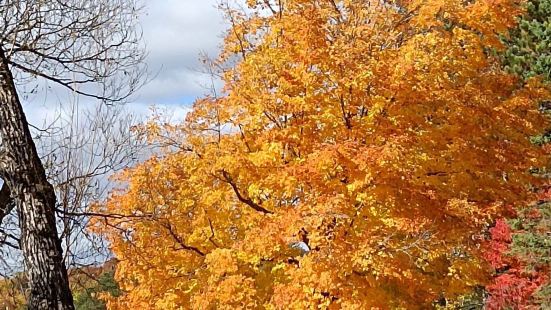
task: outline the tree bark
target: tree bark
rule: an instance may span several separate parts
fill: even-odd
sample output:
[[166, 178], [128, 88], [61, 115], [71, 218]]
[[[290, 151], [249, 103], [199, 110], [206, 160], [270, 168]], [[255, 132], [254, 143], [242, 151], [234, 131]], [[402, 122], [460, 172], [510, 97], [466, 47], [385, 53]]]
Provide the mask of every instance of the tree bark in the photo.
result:
[[21, 233], [20, 246], [25, 259], [25, 266], [30, 289], [28, 303], [28, 309], [74, 309], [73, 301], [68, 281], [67, 271], [62, 259], [62, 249], [56, 226], [55, 211], [56, 197], [52, 185], [47, 181], [45, 173], [30, 132], [8, 63], [7, 59], [2, 46], [0, 47], [0, 174], [11, 191], [11, 197], [19, 215]]
[[8, 215], [10, 214], [13, 208], [13, 203], [11, 200], [11, 194], [7, 184], [4, 183], [1, 188], [0, 191], [0, 224], [2, 224], [3, 219]]

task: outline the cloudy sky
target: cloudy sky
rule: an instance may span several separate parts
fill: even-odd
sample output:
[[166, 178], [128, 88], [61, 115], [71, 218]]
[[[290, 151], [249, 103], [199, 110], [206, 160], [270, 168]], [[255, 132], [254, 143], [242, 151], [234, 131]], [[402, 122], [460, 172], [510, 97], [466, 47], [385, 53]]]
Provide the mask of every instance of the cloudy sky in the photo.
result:
[[[144, 0], [146, 6], [141, 19], [141, 24], [148, 53], [147, 63], [153, 79], [135, 94], [133, 101], [127, 105], [128, 110], [140, 115], [148, 115], [151, 105], [167, 110], [174, 115], [175, 119], [182, 119], [189, 109], [195, 98], [199, 97], [207, 93], [205, 86], [209, 86], [211, 82], [210, 77], [201, 72], [200, 54], [204, 53], [213, 57], [217, 55], [227, 25], [223, 20], [221, 12], [216, 8], [218, 0]], [[25, 110], [30, 123], [42, 128], [59, 113], [60, 102], [68, 101], [62, 93], [68, 90], [56, 90], [43, 93], [23, 101]], [[55, 85], [49, 87], [59, 88]]]
[[204, 52], [211, 56], [217, 56], [226, 24], [223, 22], [221, 13], [216, 7], [217, 0], [147, 0], [146, 14], [142, 18], [144, 37], [149, 53], [148, 62], [151, 72], [156, 74], [156, 78], [143, 88], [137, 95], [137, 104], [144, 105], [156, 104], [161, 105], [188, 105], [197, 97], [203, 95], [206, 91], [204, 86], [210, 84], [210, 78], [200, 73], [201, 67], [199, 60], [199, 53]]

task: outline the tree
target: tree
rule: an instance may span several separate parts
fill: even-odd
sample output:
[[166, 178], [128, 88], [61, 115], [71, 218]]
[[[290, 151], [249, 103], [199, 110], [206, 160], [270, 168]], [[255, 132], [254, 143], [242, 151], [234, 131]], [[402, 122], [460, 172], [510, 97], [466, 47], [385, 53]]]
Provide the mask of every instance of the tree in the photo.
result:
[[[496, 270], [493, 282], [486, 287], [489, 294], [486, 305], [489, 309], [518, 308], [523, 309], [534, 308], [543, 309], [551, 307], [551, 279], [548, 275], [551, 268], [551, 245], [548, 240], [548, 233], [551, 228], [550, 216], [551, 208], [548, 176], [549, 164], [532, 172], [547, 180], [544, 185], [531, 189], [538, 192], [538, 202], [529, 204], [525, 207], [519, 208], [513, 218], [508, 220], [500, 219], [490, 231], [491, 238], [487, 247], [487, 259]], [[537, 78], [549, 87], [551, 80], [551, 45], [547, 39], [551, 34], [551, 24], [549, 18], [551, 11], [551, 0], [531, 0], [525, 2], [526, 11], [519, 19], [518, 25], [509, 31], [508, 35], [501, 39], [507, 48], [499, 53], [504, 68], [519, 77], [523, 83]], [[532, 142], [549, 153], [550, 147], [549, 143], [550, 132], [548, 127], [545, 131], [532, 138]], [[549, 100], [551, 95], [540, 101], [540, 109], [546, 117], [550, 116]]]
[[60, 112], [60, 116], [51, 129], [42, 136], [38, 145], [40, 154], [46, 154], [42, 158], [48, 179], [54, 186], [58, 199], [56, 210], [62, 243], [65, 252], [64, 261], [68, 268], [102, 263], [110, 254], [104, 242], [88, 232], [86, 226], [91, 216], [104, 216], [100, 214], [91, 214], [92, 205], [107, 198], [107, 193], [113, 184], [108, 180], [113, 174], [138, 162], [148, 149], [130, 128], [139, 123], [140, 119], [122, 106], [101, 104], [81, 106], [77, 103], [71, 105], [66, 103]]
[[[57, 223], [64, 253], [63, 261], [68, 270], [72, 290], [81, 288], [73, 282], [72, 273], [78, 272], [84, 267], [102, 263], [111, 255], [104, 240], [88, 232], [86, 227], [91, 216], [111, 216], [107, 214], [93, 214], [91, 209], [93, 204], [106, 198], [107, 192], [112, 185], [108, 178], [114, 173], [137, 162], [148, 149], [138, 138], [136, 133], [127, 129], [139, 122], [137, 117], [129, 113], [123, 106], [87, 103], [80, 105], [77, 97], [69, 102], [61, 103], [49, 122], [45, 122], [40, 128], [33, 128], [38, 151], [46, 171], [47, 180], [53, 185], [58, 199], [56, 203]], [[12, 211], [3, 218], [0, 228], [0, 275], [15, 284], [26, 283], [23, 275], [20, 274], [23, 269], [22, 257], [18, 244], [20, 237], [17, 213]], [[13, 290], [19, 289], [18, 296], [27, 296], [26, 285], [12, 285]]]
[[80, 310], [101, 310], [106, 309], [106, 305], [104, 301], [100, 299], [103, 295], [113, 296], [116, 297], [120, 295], [120, 290], [114, 279], [112, 270], [105, 270], [98, 274], [96, 279], [90, 280], [90, 278], [85, 277], [86, 280], [76, 292], [75, 303], [76, 308]]
[[549, 294], [551, 287], [551, 281], [549, 274], [551, 267], [550, 259], [551, 245], [546, 234], [551, 230], [551, 203], [543, 202], [524, 209], [518, 217], [508, 223], [503, 220], [498, 220], [496, 226], [490, 230], [492, 239], [488, 245], [488, 259], [492, 265], [498, 272], [494, 280], [487, 288], [489, 295], [486, 306], [490, 309], [503, 309], [507, 308], [524, 309], [545, 309], [551, 307], [551, 298]]
[[521, 10], [515, 0], [338, 1], [290, 0], [284, 1], [249, 1], [242, 11], [223, 4], [231, 25], [220, 58], [214, 63], [225, 82], [224, 94], [199, 99], [185, 122], [177, 126], [154, 121], [143, 128], [150, 138], [174, 142], [166, 152], [119, 176], [124, 185], [97, 211], [122, 213], [123, 218], [94, 221], [93, 230], [106, 234], [120, 263], [115, 276], [124, 294], [107, 302], [110, 309], [142, 308], [155, 309], [193, 308], [198, 309], [268, 308], [273, 309], [342, 308], [346, 309], [391, 308], [425, 309], [440, 305], [485, 284], [492, 274], [480, 251], [486, 229], [494, 219], [508, 212], [507, 206], [521, 204], [531, 199], [527, 187], [541, 182], [528, 171], [545, 163], [544, 151], [530, 143], [530, 138], [549, 123], [538, 111], [538, 100], [548, 94], [536, 81], [521, 87], [515, 77], [503, 71], [490, 50], [503, 47], [496, 32], [511, 28]]
[[27, 276], [30, 288], [29, 309], [74, 309], [66, 269], [62, 261], [62, 247], [57, 233], [55, 214], [56, 198], [54, 189], [48, 181], [30, 132], [16, 87], [18, 82], [26, 82], [36, 78], [57, 84], [76, 93], [101, 100], [115, 102], [125, 100], [140, 84], [142, 72], [139, 65], [144, 58], [136, 26], [137, 1], [122, 2], [105, 0], [89, 1], [8, 1], [0, 4], [0, 14], [3, 18], [0, 27], [0, 136], [2, 143], [0, 150], [0, 175], [4, 181], [5, 193], [9, 192], [9, 197], [13, 202], [0, 207], [6, 211], [7, 206], [14, 205], [18, 213], [21, 233], [20, 246], [24, 256]]
[[509, 71], [526, 79], [536, 76], [541, 76], [547, 79], [551, 79], [551, 43], [548, 39], [551, 35], [551, 22], [548, 17], [551, 15], [551, 1], [547, 0], [530, 0], [526, 2], [527, 10], [526, 14], [520, 19], [518, 27], [515, 27], [503, 41], [508, 47], [502, 54], [504, 64]]

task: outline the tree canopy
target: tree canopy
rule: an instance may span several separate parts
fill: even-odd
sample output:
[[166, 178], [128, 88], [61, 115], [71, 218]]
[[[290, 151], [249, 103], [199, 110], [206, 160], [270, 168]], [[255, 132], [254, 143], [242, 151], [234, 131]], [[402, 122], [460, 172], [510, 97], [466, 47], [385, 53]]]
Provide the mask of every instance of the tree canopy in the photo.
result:
[[220, 57], [213, 63], [226, 84], [223, 93], [198, 100], [185, 122], [176, 126], [153, 121], [141, 130], [151, 140], [168, 142], [167, 152], [123, 173], [119, 178], [125, 185], [96, 211], [121, 215], [94, 221], [93, 230], [106, 234], [120, 263], [115, 274], [124, 294], [107, 302], [110, 309], [153, 309], [182, 308], [207, 309], [259, 308], [274, 309], [343, 308], [347, 309], [386, 308], [423, 309], [450, 301], [488, 282], [492, 272], [481, 251], [485, 231], [494, 220], [531, 199], [529, 188], [543, 182], [528, 171], [546, 164], [546, 150], [531, 143], [529, 137], [542, 133], [549, 120], [538, 111], [539, 102], [550, 94], [535, 78], [524, 84], [502, 68], [492, 49], [504, 50], [499, 35], [514, 25], [523, 8], [515, 0], [430, 0], [379, 1], [249, 0], [244, 10], [223, 6], [231, 25]]

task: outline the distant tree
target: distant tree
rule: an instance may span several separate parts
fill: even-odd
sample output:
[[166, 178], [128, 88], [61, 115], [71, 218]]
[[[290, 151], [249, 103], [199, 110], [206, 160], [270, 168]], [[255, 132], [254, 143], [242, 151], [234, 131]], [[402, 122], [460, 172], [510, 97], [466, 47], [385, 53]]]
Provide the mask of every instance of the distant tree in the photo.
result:
[[107, 102], [122, 102], [140, 86], [142, 79], [141, 65], [144, 55], [140, 41], [140, 33], [136, 27], [137, 13], [140, 7], [138, 1], [93, 0], [44, 1], [40, 0], [8, 0], [0, 3], [0, 111], [0, 175], [4, 182], [2, 194], [4, 205], [0, 206], [0, 214], [5, 215], [12, 206], [17, 209], [21, 234], [19, 242], [24, 258], [29, 287], [29, 309], [74, 309], [73, 303], [62, 255], [62, 248], [57, 232], [55, 215], [56, 205], [55, 190], [48, 180], [32, 137], [20, 99], [20, 86], [36, 78], [54, 83], [70, 90], [75, 93]]
[[118, 297], [121, 292], [119, 287], [114, 278], [114, 274], [112, 271], [108, 271], [101, 274], [96, 281], [94, 281], [95, 284], [90, 287], [75, 291], [75, 308], [78, 310], [101, 310], [106, 309], [106, 302], [100, 298], [102, 294], [107, 294], [113, 297]]
[[[69, 278], [73, 292], [75, 307], [78, 310], [101, 310], [106, 309], [105, 298], [117, 297], [122, 293], [117, 283], [114, 279], [114, 261], [109, 261], [101, 265], [76, 268], [72, 268]], [[27, 309], [27, 304], [24, 298], [25, 297], [23, 288], [28, 285], [25, 275], [17, 273], [8, 278], [0, 279], [0, 309], [7, 309], [11, 310], [20, 309]]]
[[0, 280], [0, 309], [19, 310], [25, 309], [25, 297], [22, 292], [25, 285], [24, 276], [20, 273], [16, 273], [18, 274], [13, 274], [10, 278], [2, 277]]

